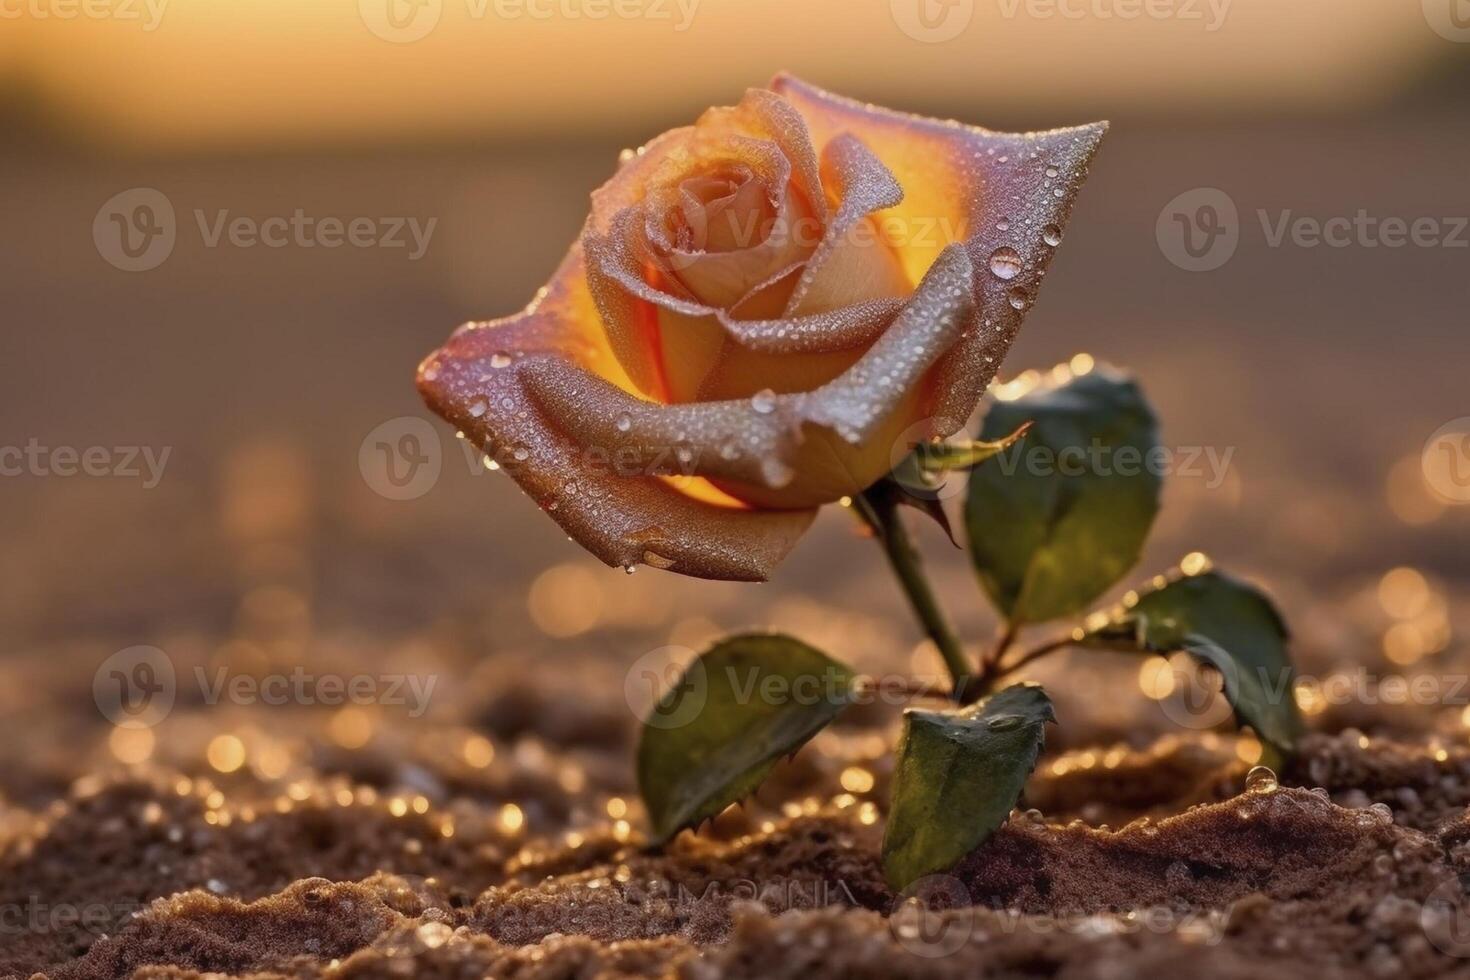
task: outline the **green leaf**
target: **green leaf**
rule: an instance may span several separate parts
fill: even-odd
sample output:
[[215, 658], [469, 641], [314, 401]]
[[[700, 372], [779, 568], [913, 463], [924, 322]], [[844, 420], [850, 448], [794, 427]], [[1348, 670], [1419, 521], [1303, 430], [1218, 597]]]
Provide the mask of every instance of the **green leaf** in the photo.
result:
[[1005, 820], [1018, 801], [1042, 749], [1045, 723], [1055, 721], [1051, 702], [1039, 685], [1025, 684], [1009, 687], [970, 707], [952, 711], [907, 710], [882, 853], [885, 874], [894, 890], [901, 890], [925, 875], [948, 870], [986, 840]]
[[1224, 692], [1240, 721], [1251, 726], [1262, 740], [1287, 753], [1304, 730], [1293, 692], [1294, 673], [1287, 649], [1289, 631], [1269, 597], [1255, 587], [1212, 569], [1199, 574], [1175, 578], [1163, 586], [1140, 595], [1136, 603], [1120, 611], [1108, 625], [1089, 632], [1082, 645], [1117, 647], [1121, 643], [1145, 652], [1162, 654], [1182, 650], [1219, 671], [1224, 681]]
[[717, 813], [756, 790], [782, 755], [792, 754], [838, 715], [855, 698], [857, 677], [850, 669], [804, 643], [787, 636], [751, 634], [724, 639], [695, 660], [644, 722], [637, 758], [637, 779], [659, 843]]
[[992, 441], [1032, 420], [1026, 439], [971, 475], [965, 514], [973, 560], [984, 589], [1013, 623], [1042, 622], [1081, 611], [1116, 582], [1134, 565], [1157, 512], [1161, 483], [1156, 419], [1135, 382], [1101, 368], [1061, 385], [993, 406], [986, 416], [981, 437]]

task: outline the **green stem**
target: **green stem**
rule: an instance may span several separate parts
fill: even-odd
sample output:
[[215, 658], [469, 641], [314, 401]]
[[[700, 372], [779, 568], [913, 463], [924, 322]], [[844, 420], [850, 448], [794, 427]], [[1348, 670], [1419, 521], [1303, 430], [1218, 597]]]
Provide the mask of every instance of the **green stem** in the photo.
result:
[[975, 674], [954, 631], [939, 606], [931, 586], [923, 571], [919, 554], [896, 511], [896, 505], [878, 493], [869, 492], [854, 499], [853, 506], [857, 513], [874, 532], [919, 622], [940, 653], [953, 681], [953, 698], [964, 704]]

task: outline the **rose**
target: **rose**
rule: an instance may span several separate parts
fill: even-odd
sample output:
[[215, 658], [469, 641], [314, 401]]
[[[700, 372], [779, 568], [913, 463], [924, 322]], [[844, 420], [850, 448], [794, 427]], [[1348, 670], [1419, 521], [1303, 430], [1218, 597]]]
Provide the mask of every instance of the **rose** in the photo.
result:
[[694, 126], [671, 131], [625, 157], [617, 174], [596, 193], [580, 240], [527, 310], [503, 320], [464, 325], [419, 367], [419, 388], [430, 406], [496, 459], [576, 540], [610, 565], [644, 563], [709, 578], [764, 579], [810, 524], [818, 506], [870, 487], [918, 440], [948, 436], [968, 421], [1034, 298], [1106, 124], [1022, 135], [998, 133], [861, 105], [783, 75], [732, 107], [710, 109]]

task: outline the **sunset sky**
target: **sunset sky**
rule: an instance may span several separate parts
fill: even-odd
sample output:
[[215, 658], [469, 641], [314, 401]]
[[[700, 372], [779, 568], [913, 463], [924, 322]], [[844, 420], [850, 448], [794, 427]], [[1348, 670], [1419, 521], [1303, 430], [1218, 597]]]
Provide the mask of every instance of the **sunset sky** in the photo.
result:
[[1061, 123], [1093, 107], [1174, 113], [1341, 111], [1392, 99], [1439, 61], [1465, 57], [1470, 45], [1455, 43], [1432, 26], [1434, 1], [1322, 0], [318, 0], [5, 0], [0, 3], [0, 83], [37, 99], [55, 124], [97, 140], [147, 148], [260, 146], [434, 138], [565, 138], [568, 133], [638, 130], [686, 117], [691, 106], [735, 100], [741, 90], [784, 68], [835, 89], [917, 107], [977, 109], [981, 120], [1041, 111], [1042, 121]]

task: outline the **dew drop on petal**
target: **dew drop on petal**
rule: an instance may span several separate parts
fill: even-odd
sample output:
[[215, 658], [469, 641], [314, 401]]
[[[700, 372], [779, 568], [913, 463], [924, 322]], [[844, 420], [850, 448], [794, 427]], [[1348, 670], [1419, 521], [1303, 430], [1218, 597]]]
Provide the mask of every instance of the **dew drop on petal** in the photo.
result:
[[471, 417], [478, 418], [483, 417], [486, 413], [488, 409], [487, 401], [483, 398], [477, 398], [469, 406], [468, 411]]
[[750, 399], [752, 409], [761, 414], [768, 414], [775, 410], [776, 404], [776, 395], [772, 389], [767, 388], [757, 392]]
[[618, 431], [623, 432], [629, 432], [633, 424], [631, 418], [627, 413], [623, 413], [617, 419], [615, 424]]
[[1022, 259], [1015, 249], [1008, 247], [1001, 247], [992, 253], [989, 260], [990, 271], [998, 278], [1004, 280], [1014, 279], [1023, 269]]
[[1059, 226], [1052, 224], [1048, 224], [1043, 229], [1042, 236], [1045, 243], [1049, 246], [1055, 247], [1059, 245], [1062, 240], [1062, 231]]
[[502, 351], [497, 351], [491, 355], [489, 362], [492, 368], [502, 369], [510, 365], [511, 361], [511, 357], [506, 353]]
[[1007, 292], [1007, 297], [1010, 305], [1017, 310], [1024, 310], [1030, 305], [1030, 297], [1028, 293], [1020, 287], [1014, 287]]

